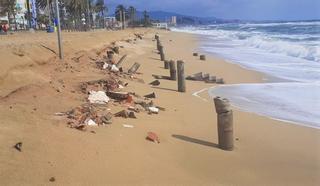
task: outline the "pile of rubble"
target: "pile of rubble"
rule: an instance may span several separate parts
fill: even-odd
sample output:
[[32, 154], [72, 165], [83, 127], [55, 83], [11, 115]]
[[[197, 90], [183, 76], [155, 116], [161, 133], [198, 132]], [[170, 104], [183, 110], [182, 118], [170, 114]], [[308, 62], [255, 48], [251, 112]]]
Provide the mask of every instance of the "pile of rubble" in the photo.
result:
[[[135, 76], [140, 65], [141, 64], [135, 63], [127, 72], [123, 72], [121, 65], [127, 56], [125, 54], [116, 64], [113, 56], [116, 52], [118, 55], [120, 47], [114, 46], [108, 48], [106, 52], [106, 56], [103, 61], [96, 62], [98, 68], [109, 73], [109, 77], [108, 78], [80, 83], [80, 89], [82, 93], [87, 95], [87, 103], [84, 104], [64, 113], [59, 113], [62, 115], [66, 115], [68, 119], [68, 126], [80, 130], [85, 131], [88, 126], [100, 126], [112, 124], [112, 118], [115, 117], [129, 118], [136, 119], [138, 113], [156, 114], [166, 109], [155, 105], [152, 99], [156, 98], [155, 92], [144, 96], [140, 96], [133, 92], [123, 91], [129, 84], [120, 80], [120, 78], [124, 79], [137, 80], [142, 83], [143, 81]], [[111, 113], [111, 107], [119, 107], [124, 109], [118, 112]]]

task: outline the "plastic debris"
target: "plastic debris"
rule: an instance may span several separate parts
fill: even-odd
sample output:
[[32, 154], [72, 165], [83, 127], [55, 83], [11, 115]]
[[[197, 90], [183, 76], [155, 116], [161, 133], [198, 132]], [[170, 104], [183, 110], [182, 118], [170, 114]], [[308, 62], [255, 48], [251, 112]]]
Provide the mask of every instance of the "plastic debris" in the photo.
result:
[[89, 94], [88, 101], [89, 99], [90, 103], [103, 104], [108, 103], [110, 99], [106, 94], [105, 92], [101, 91], [90, 91], [90, 96]]

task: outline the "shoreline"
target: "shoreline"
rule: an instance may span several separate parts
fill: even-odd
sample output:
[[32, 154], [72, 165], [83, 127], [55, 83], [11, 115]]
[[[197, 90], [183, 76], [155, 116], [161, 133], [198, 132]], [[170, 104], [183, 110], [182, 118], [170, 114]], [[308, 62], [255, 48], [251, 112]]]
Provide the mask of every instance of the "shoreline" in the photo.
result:
[[[158, 32], [164, 45], [167, 59], [185, 60], [185, 74], [189, 75], [202, 70], [224, 78], [227, 83], [252, 83], [262, 81], [263, 75], [209, 56], [206, 61], [200, 61], [191, 55], [197, 46], [197, 38], [189, 34], [177, 33], [158, 30], [135, 30], [145, 33], [144, 39], [135, 44], [124, 41], [133, 30], [114, 32], [101, 32], [93, 42], [90, 35], [94, 33], [72, 33], [65, 36], [70, 43], [82, 36], [78, 50], [71, 50], [63, 64], [56, 60], [52, 63], [16, 69], [11, 76], [30, 71], [23, 77], [31, 80], [33, 86], [13, 94], [0, 104], [0, 116], [5, 124], [1, 125], [0, 136], [0, 179], [5, 185], [38, 184], [48, 184], [50, 177], [55, 177], [57, 185], [101, 185], [105, 184], [114, 185], [178, 185], [258, 185], [262, 183], [268, 185], [317, 185], [320, 180], [318, 175], [320, 169], [319, 156], [319, 130], [289, 124], [253, 114], [234, 110], [235, 145], [236, 149], [230, 153], [217, 148], [216, 116], [213, 103], [207, 91], [200, 91], [213, 86], [202, 82], [186, 81], [187, 93], [177, 93], [177, 82], [162, 79], [159, 88], [151, 87], [147, 84], [154, 80], [151, 74], [168, 75], [155, 50], [154, 33]], [[100, 48], [117, 39], [122, 40], [120, 44], [125, 46], [115, 58], [119, 59], [123, 54], [128, 54], [124, 68], [128, 68], [135, 62], [139, 62], [141, 66], [138, 77], [144, 80], [145, 84], [129, 81], [128, 89], [140, 95], [145, 95], [153, 91], [157, 96], [155, 103], [167, 109], [157, 115], [139, 114], [137, 119], [129, 119], [115, 118], [111, 126], [91, 128], [96, 133], [83, 132], [68, 128], [65, 121], [52, 116], [55, 113], [74, 108], [86, 100], [87, 96], [76, 92], [80, 82], [101, 78], [106, 76], [94, 63], [97, 52], [106, 50]], [[146, 133], [151, 131], [158, 133], [161, 143], [155, 144], [145, 140]], [[15, 151], [11, 146], [18, 141], [22, 141], [24, 145], [21, 153]], [[6, 78], [1, 85], [12, 86], [16, 79]], [[58, 92], [60, 79], [64, 80], [65, 88]], [[22, 58], [14, 58], [14, 63], [20, 64]], [[195, 97], [194, 93], [208, 100], [207, 102]], [[73, 70], [63, 71], [67, 63]], [[124, 124], [131, 124], [134, 128], [123, 128]], [[71, 59], [83, 55], [78, 62]], [[42, 51], [34, 50], [45, 56], [49, 56]], [[112, 112], [116, 112], [118, 108], [111, 107]], [[86, 52], [80, 52], [85, 48], [91, 48]], [[34, 82], [33, 78], [37, 79], [40, 83]], [[45, 34], [38, 39], [45, 39]], [[32, 76], [35, 72], [39, 76]], [[31, 51], [25, 55], [31, 55]]]
[[[247, 82], [227, 84], [228, 85], [220, 85], [217, 87], [214, 86], [210, 88], [208, 88], [208, 93], [210, 96], [210, 90], [217, 89], [221, 86], [232, 86], [237, 85], [242, 86], [240, 85], [255, 84], [266, 84], [287, 83], [295, 83], [296, 81], [288, 79], [277, 77], [254, 69], [225, 59], [221, 56], [217, 56], [213, 53], [208, 52], [204, 51], [203, 53], [210, 57], [211, 59], [216, 60], [220, 60], [230, 64], [236, 65], [241, 68], [249, 71], [253, 71], [262, 75], [262, 79], [252, 83], [253, 82], [247, 83]], [[320, 128], [316, 123], [312, 123], [306, 124], [301, 121], [290, 120], [290, 118], [286, 119], [277, 118], [276, 116], [269, 115], [264, 113], [254, 112], [253, 110], [243, 108], [239, 105], [237, 105], [231, 101], [231, 105], [240, 111], [256, 114], [260, 116], [267, 117], [267, 118], [279, 121], [301, 126], [316, 129], [320, 129]], [[178, 33], [183, 33], [192, 35], [197, 38], [198, 38], [199, 42], [203, 42], [205, 36], [201, 35], [202, 34], [191, 33], [187, 33], [179, 31], [175, 31]], [[197, 51], [201, 52], [201, 44], [199, 44], [199, 48], [195, 51]], [[201, 99], [205, 99], [200, 96], [196, 95]]]

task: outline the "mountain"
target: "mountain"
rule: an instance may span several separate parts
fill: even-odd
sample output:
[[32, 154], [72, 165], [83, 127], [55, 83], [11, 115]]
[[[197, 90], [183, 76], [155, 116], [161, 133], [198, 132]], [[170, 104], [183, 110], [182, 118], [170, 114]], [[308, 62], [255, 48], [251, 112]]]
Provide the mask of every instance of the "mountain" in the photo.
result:
[[[180, 14], [171, 12], [159, 11], [149, 11], [148, 14], [152, 20], [163, 22], [168, 21], [170, 21], [172, 16], [176, 16], [177, 18], [177, 23], [181, 25], [186, 24], [208, 24], [225, 22], [227, 20], [223, 20], [215, 17], [201, 17], [185, 15]], [[137, 17], [139, 18], [143, 18], [143, 12], [137, 11]]]

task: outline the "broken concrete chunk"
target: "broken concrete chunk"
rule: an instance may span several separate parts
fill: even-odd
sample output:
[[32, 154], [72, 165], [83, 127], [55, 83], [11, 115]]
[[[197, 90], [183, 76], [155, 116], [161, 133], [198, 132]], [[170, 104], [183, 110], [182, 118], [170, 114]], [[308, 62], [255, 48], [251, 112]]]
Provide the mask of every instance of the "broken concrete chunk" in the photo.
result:
[[198, 72], [200, 73], [196, 73], [192, 75], [188, 76], [187, 77], [186, 79], [188, 80], [201, 81], [203, 80], [203, 72]]
[[111, 91], [107, 92], [107, 94], [110, 98], [118, 100], [124, 100], [128, 98], [129, 94], [128, 92], [118, 92]]
[[223, 79], [224, 78], [217, 78], [216, 81], [217, 84], [224, 84], [225, 83]]
[[144, 97], [149, 98], [156, 98], [156, 96], [154, 92], [153, 93], [145, 95]]
[[90, 102], [91, 103], [101, 104], [105, 104], [109, 102], [110, 98], [107, 96], [105, 92], [101, 91], [90, 91], [90, 95], [89, 95], [88, 99]]
[[98, 124], [93, 120], [89, 118], [87, 118], [85, 122], [86, 125], [91, 126], [98, 126]]
[[112, 122], [112, 115], [113, 117], [112, 113], [108, 112], [110, 113], [108, 113], [105, 115], [101, 117], [101, 119], [102, 123], [107, 124], [111, 124]]
[[116, 117], [120, 117], [127, 118], [129, 117], [129, 115], [128, 111], [124, 110], [121, 111], [113, 115]]
[[22, 142], [19, 142], [15, 144], [14, 147], [14, 148], [20, 152], [22, 151]]
[[153, 142], [157, 143], [161, 143], [160, 142], [159, 138], [157, 134], [153, 132], [148, 132], [146, 139]]
[[160, 85], [160, 81], [158, 80], [156, 80], [148, 84], [154, 86], [159, 86]]
[[156, 107], [148, 107], [148, 110], [152, 113], [158, 114], [159, 113], [159, 109]]

